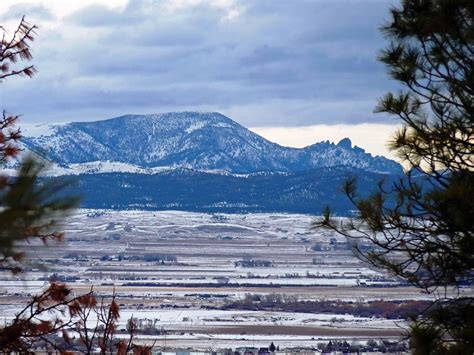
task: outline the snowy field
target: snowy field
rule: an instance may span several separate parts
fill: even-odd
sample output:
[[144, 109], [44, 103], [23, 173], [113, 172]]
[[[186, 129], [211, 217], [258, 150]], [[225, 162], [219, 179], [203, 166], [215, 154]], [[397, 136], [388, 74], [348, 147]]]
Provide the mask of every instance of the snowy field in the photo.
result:
[[354, 257], [344, 238], [327, 231], [311, 230], [312, 217], [304, 215], [276, 214], [217, 215], [185, 212], [99, 211], [81, 210], [67, 220], [63, 228], [66, 233], [66, 242], [47, 246], [32, 244], [23, 247], [31, 258], [31, 270], [20, 276], [13, 276], [5, 272], [0, 274], [0, 316], [7, 322], [28, 298], [45, 287], [50, 277], [66, 281], [77, 294], [88, 291], [92, 287], [101, 295], [110, 296], [115, 288], [121, 308], [121, 331], [125, 331], [125, 322], [132, 315], [148, 326], [156, 329], [156, 334], [140, 335], [143, 341], [167, 342], [168, 346], [183, 346], [201, 349], [243, 346], [268, 346], [271, 340], [283, 347], [315, 346], [318, 342], [342, 338], [354, 341], [400, 337], [403, 321], [372, 317], [362, 317], [346, 314], [227, 309], [222, 307], [247, 298], [274, 295], [295, 300], [316, 301], [338, 300], [348, 302], [426, 300], [428, 296], [409, 286], [400, 284], [398, 280], [371, 268]]

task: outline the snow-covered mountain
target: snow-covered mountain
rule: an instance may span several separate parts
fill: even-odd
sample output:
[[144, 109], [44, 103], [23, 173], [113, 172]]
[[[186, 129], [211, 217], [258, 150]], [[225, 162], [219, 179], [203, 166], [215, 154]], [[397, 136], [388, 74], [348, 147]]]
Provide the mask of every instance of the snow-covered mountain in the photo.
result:
[[380, 156], [374, 157], [358, 147], [352, 147], [351, 141], [347, 138], [336, 144], [326, 141], [300, 149], [281, 146], [271, 142], [240, 125], [224, 115], [216, 113], [181, 112], [147, 115], [126, 115], [106, 120], [91, 122], [77, 122], [53, 126], [36, 136], [24, 137], [23, 142], [27, 148], [60, 165], [72, 166], [78, 164], [96, 162], [114, 162], [132, 165], [144, 169], [163, 167], [180, 167], [203, 170], [218, 170], [236, 173], [249, 173], [263, 171], [297, 172], [316, 168], [341, 166], [361, 169], [374, 172], [391, 173], [400, 173], [401, 166], [395, 162]]

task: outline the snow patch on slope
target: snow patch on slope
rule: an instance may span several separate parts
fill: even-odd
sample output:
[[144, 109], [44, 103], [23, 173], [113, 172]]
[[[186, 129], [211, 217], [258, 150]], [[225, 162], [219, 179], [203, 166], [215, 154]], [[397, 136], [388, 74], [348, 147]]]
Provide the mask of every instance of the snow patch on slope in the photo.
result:
[[189, 134], [204, 127], [207, 124], [204, 122], [194, 122], [196, 123], [191, 123], [191, 125], [184, 131]]
[[25, 123], [21, 123], [21, 131], [23, 136], [34, 137], [51, 136], [57, 133], [59, 127], [67, 125], [69, 123], [60, 122], [62, 123], [51, 123], [37, 124]]

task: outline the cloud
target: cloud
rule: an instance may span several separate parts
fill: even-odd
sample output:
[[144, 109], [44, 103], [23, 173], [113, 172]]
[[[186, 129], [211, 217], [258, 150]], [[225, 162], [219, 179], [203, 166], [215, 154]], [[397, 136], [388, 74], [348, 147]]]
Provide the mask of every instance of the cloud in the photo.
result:
[[5, 21], [19, 21], [24, 15], [27, 16], [28, 20], [43, 21], [50, 21], [55, 19], [55, 17], [49, 9], [43, 5], [39, 4], [25, 3], [18, 3], [9, 7], [4, 13], [0, 15], [0, 20]]
[[220, 111], [248, 126], [285, 126], [344, 123], [389, 122], [386, 116], [372, 114], [377, 98], [396, 86], [387, 79], [384, 67], [375, 60], [377, 51], [386, 44], [377, 29], [387, 16], [390, 1], [368, 0], [352, 1], [308, 0], [282, 1], [252, 0], [181, 1], [173, 0], [134, 0], [122, 6], [111, 7], [104, 0], [88, 4], [55, 20], [53, 25], [40, 32], [38, 43], [34, 44], [34, 61], [40, 71], [37, 77], [29, 81], [22, 79], [9, 80], [2, 84], [2, 103], [9, 111], [23, 113], [26, 120], [86, 120], [110, 117], [116, 114], [162, 112], [168, 110], [205, 110]]
[[80, 9], [74, 12], [74, 13], [67, 17], [67, 20], [79, 26], [88, 27], [98, 27], [131, 26], [141, 21], [141, 18], [138, 13], [131, 11], [127, 11], [129, 7], [123, 10], [119, 9], [113, 9], [103, 5], [97, 4], [93, 4]]

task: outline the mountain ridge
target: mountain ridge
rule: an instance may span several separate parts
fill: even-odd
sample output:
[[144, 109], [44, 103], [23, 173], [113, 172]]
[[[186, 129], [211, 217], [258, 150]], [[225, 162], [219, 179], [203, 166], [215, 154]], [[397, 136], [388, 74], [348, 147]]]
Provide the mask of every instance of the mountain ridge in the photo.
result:
[[[220, 212], [225, 213], [248, 213], [265, 212], [321, 214], [326, 206], [330, 205], [335, 213], [341, 216], [350, 215], [354, 207], [340, 189], [346, 178], [358, 178], [358, 192], [365, 197], [383, 179], [385, 186], [389, 186], [397, 177], [393, 175], [385, 176], [379, 173], [368, 172], [360, 169], [336, 168], [322, 168], [290, 173], [274, 172], [263, 172], [237, 176], [233, 174], [219, 174], [183, 168], [177, 168], [151, 174], [110, 172], [109, 173], [79, 174], [63, 193], [67, 195], [83, 196], [81, 208], [129, 210], [175, 210], [196, 211], [210, 213]], [[63, 178], [42, 177], [42, 181]], [[71, 178], [65, 177], [68, 183]]]
[[60, 165], [66, 166], [97, 161], [109, 161], [134, 165], [141, 168], [180, 167], [202, 170], [219, 170], [234, 173], [252, 173], [260, 171], [298, 172], [316, 168], [341, 166], [388, 174], [399, 173], [402, 169], [398, 163], [381, 156], [373, 156], [357, 146], [353, 147], [350, 139], [346, 138], [337, 143], [321, 142], [302, 148], [285, 147], [264, 138], [218, 112], [196, 112], [188, 111], [146, 115], [125, 115], [100, 121], [84, 122], [73, 122], [52, 127], [51, 132], [34, 137], [25, 137], [23, 141], [27, 148]]

